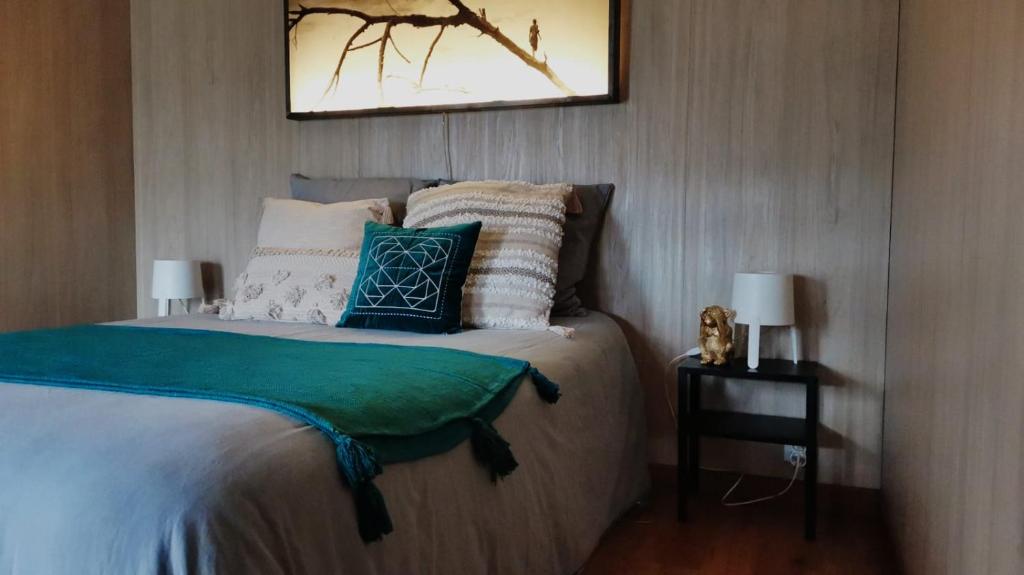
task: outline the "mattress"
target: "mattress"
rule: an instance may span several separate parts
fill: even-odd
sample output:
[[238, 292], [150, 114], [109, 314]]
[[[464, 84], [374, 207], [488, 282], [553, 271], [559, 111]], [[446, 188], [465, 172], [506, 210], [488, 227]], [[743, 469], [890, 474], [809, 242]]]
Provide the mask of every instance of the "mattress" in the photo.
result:
[[386, 467], [376, 482], [386, 499], [396, 530], [381, 542], [366, 544], [358, 536], [352, 499], [339, 476], [330, 442], [315, 429], [278, 414], [250, 406], [194, 399], [156, 397], [0, 383], [0, 574], [328, 574], [571, 574], [582, 566], [609, 525], [644, 493], [648, 486], [642, 397], [630, 352], [620, 329], [609, 317], [596, 313], [560, 322], [577, 330], [574, 340], [540, 331], [476, 330], [445, 336], [354, 330], [295, 324], [221, 321], [212, 316], [185, 316], [128, 322], [135, 325], [216, 330], [308, 340], [439, 346], [528, 360], [561, 386], [563, 399], [552, 407], [525, 384], [494, 425], [510, 443], [520, 468], [496, 485], [473, 457], [467, 442], [445, 454]]

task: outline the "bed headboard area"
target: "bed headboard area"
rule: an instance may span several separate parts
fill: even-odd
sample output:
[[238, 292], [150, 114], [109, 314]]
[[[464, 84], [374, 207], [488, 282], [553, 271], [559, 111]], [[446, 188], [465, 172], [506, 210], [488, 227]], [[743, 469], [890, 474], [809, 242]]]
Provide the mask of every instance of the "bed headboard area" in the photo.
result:
[[[732, 277], [735, 271], [773, 269], [796, 274], [797, 320], [803, 330], [804, 356], [828, 367], [823, 390], [821, 480], [863, 487], [879, 487], [896, 57], [897, 11], [895, 3], [872, 0], [838, 2], [633, 0], [627, 12], [630, 30], [628, 96], [622, 104], [297, 122], [286, 119], [281, 0], [131, 0], [138, 308], [141, 317], [156, 314], [149, 278], [154, 258], [188, 258], [215, 263], [227, 285], [244, 267], [255, 241], [263, 197], [288, 197], [293, 172], [318, 177], [520, 180], [539, 183], [616, 184], [584, 290], [585, 302], [614, 317], [626, 333], [646, 391], [650, 455], [655, 462], [675, 463], [675, 432], [664, 398], [665, 366], [671, 358], [696, 345], [700, 308], [729, 302]], [[779, 450], [722, 444], [706, 452], [705, 463], [773, 474], [789, 473]], [[782, 385], [755, 391], [735, 382], [707, 400], [755, 411], [778, 411], [801, 392]], [[767, 344], [784, 351], [784, 339], [766, 332]]]

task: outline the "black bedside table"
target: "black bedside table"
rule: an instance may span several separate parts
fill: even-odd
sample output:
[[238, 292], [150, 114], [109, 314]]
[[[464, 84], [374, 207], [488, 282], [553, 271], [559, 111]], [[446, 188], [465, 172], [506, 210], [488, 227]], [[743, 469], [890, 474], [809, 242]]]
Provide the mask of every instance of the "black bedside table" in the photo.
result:
[[[704, 436], [787, 445], [805, 446], [807, 459], [804, 479], [805, 489], [805, 539], [814, 540], [816, 533], [817, 479], [818, 449], [817, 441], [819, 402], [818, 363], [803, 361], [795, 364], [790, 360], [761, 359], [758, 370], [750, 370], [746, 364], [746, 358], [737, 358], [727, 365], [719, 367], [701, 365], [699, 357], [689, 357], [680, 364], [678, 370], [678, 412], [680, 416], [678, 435], [678, 519], [685, 520], [687, 494], [698, 490], [699, 456], [699, 437]], [[805, 418], [798, 418], [720, 411], [702, 410], [700, 400], [700, 386], [702, 376], [718, 377], [743, 380], [780, 382], [805, 385]]]

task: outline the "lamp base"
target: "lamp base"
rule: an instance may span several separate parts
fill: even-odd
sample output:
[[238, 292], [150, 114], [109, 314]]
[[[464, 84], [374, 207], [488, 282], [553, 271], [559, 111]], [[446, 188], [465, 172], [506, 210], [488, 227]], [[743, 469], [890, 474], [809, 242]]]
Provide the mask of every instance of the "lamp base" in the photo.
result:
[[760, 333], [761, 329], [760, 324], [755, 322], [750, 324], [748, 328], [748, 338], [747, 365], [750, 370], [757, 370], [759, 366], [760, 342]]
[[[759, 365], [760, 345], [760, 334], [761, 328], [759, 324], [751, 323], [748, 327], [748, 338], [747, 365], [749, 369], [754, 370], [758, 369]], [[800, 342], [799, 331], [796, 326], [789, 326], [790, 334], [791, 356], [794, 364], [799, 363], [800, 357]]]
[[[171, 300], [167, 299], [158, 299], [158, 317], [168, 317], [170, 314]], [[185, 299], [178, 299], [186, 315], [190, 315], [191, 311], [190, 307], [191, 300]]]

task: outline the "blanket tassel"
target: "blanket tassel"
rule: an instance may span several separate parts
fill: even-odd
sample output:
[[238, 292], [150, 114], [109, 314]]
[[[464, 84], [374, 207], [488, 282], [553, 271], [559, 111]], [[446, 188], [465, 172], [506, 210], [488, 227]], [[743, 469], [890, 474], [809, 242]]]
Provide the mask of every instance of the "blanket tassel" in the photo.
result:
[[336, 437], [337, 446], [336, 450], [338, 465], [353, 493], [356, 510], [359, 533], [364, 542], [378, 541], [385, 535], [392, 532], [393, 526], [385, 502], [381, 493], [372, 481], [382, 470], [371, 448], [347, 436]]
[[539, 395], [547, 402], [552, 404], [557, 402], [561, 395], [559, 386], [541, 373], [538, 369], [531, 367], [529, 373], [536, 388]]
[[367, 543], [380, 540], [385, 535], [393, 532], [393, 526], [385, 502], [381, 493], [372, 481], [366, 481], [353, 489], [357, 515], [358, 528], [361, 538]]
[[511, 473], [518, 465], [508, 442], [504, 440], [491, 424], [478, 418], [473, 418], [472, 422], [474, 429], [471, 439], [472, 450], [475, 458], [489, 469], [493, 483]]

